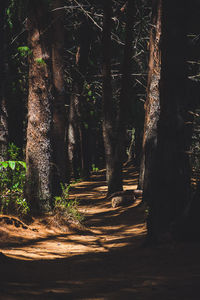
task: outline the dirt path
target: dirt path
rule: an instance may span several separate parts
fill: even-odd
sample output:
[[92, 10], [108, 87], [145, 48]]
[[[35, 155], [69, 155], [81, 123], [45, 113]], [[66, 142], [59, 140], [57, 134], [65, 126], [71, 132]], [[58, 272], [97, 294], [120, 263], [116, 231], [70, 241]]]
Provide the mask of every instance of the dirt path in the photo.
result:
[[[199, 262], [200, 244], [174, 244], [151, 248], [143, 246], [145, 235], [144, 214], [139, 205], [139, 200], [127, 207], [119, 208], [112, 208], [109, 202], [104, 199], [106, 188], [104, 178], [104, 172], [100, 172], [89, 182], [81, 182], [73, 187], [71, 197], [80, 199], [80, 210], [86, 216], [85, 227], [81, 228], [74, 226], [70, 228], [63, 226], [62, 230], [42, 223], [38, 220], [32, 226], [39, 231], [26, 230], [9, 225], [3, 227], [0, 231], [0, 250], [3, 254], [0, 257], [0, 299], [4, 300], [11, 299], [29, 300], [34, 299], [130, 299], [142, 300], [157, 299], [181, 300], [200, 299], [199, 285], [200, 281], [200, 266]], [[134, 189], [137, 185], [137, 174], [133, 169], [125, 170], [125, 189]]]

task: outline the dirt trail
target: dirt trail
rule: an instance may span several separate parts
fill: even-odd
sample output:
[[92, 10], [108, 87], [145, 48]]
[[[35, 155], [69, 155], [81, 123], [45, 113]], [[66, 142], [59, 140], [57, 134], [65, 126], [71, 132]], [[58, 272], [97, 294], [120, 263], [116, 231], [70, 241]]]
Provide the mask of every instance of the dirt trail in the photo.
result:
[[[71, 197], [76, 198], [80, 201], [79, 209], [86, 216], [85, 227], [81, 228], [74, 226], [59, 229], [52, 226], [48, 227], [37, 220], [32, 226], [37, 230], [18, 228], [8, 224], [0, 229], [0, 250], [3, 254], [0, 257], [0, 300], [15, 299], [42, 299], [133, 299], [140, 300], [159, 299], [180, 300], [200, 299], [199, 285], [200, 281], [200, 266], [199, 262], [200, 244], [172, 244], [156, 247], [144, 247], [145, 234], [144, 213], [139, 204], [140, 200], [127, 207], [119, 208], [112, 208], [110, 202], [105, 200], [106, 188], [103, 170], [92, 177], [92, 181], [76, 184], [72, 189]], [[125, 169], [124, 189], [135, 189], [137, 185], [137, 172], [133, 169]]]

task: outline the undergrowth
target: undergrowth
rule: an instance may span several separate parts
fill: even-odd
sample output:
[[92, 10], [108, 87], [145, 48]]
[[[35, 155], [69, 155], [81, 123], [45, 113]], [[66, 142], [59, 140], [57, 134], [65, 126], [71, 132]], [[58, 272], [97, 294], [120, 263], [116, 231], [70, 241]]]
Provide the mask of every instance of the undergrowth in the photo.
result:
[[[23, 218], [29, 215], [30, 211], [30, 208], [24, 196], [24, 188], [26, 176], [26, 163], [20, 159], [20, 149], [16, 146], [14, 144], [10, 144], [6, 155], [9, 159], [5, 161], [0, 161], [0, 214], [9, 214], [17, 216]], [[61, 184], [62, 192], [61, 196], [54, 197], [53, 210], [54, 215], [56, 215], [66, 219], [68, 221], [79, 223], [83, 221], [84, 217], [79, 213], [78, 208], [78, 203], [77, 199], [70, 199], [69, 192], [71, 185], [65, 185]]]
[[30, 209], [26, 200], [24, 197], [23, 192], [25, 181], [26, 168], [26, 164], [23, 160], [19, 160], [20, 156], [20, 149], [12, 143], [9, 145], [7, 154], [8, 160], [0, 162], [0, 214], [11, 214], [16, 215], [22, 217], [29, 213]]
[[59, 196], [55, 197], [54, 204], [54, 212], [55, 214], [59, 214], [74, 222], [74, 221], [79, 223], [83, 222], [84, 218], [82, 214], [78, 211], [78, 200], [76, 199], [70, 199], [69, 196], [69, 191], [71, 187], [70, 183], [69, 185], [65, 184], [66, 185], [61, 184], [62, 192], [61, 196]]

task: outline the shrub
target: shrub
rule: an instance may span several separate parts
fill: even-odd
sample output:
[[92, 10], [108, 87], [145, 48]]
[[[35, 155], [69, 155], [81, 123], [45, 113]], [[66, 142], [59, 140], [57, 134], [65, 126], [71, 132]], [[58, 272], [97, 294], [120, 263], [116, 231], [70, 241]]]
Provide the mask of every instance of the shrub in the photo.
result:
[[84, 218], [79, 212], [77, 208], [78, 204], [78, 203], [77, 199], [70, 199], [69, 196], [69, 191], [71, 187], [71, 185], [65, 185], [61, 184], [62, 191], [62, 195], [60, 196], [55, 197], [54, 206], [55, 213], [56, 212], [62, 212], [67, 215], [67, 217], [79, 222], [82, 222]]
[[1, 161], [0, 164], [0, 212], [5, 214], [10, 214], [10, 213], [21, 216], [26, 215], [30, 210], [26, 201], [23, 195], [23, 191], [25, 182], [26, 164], [24, 161], [18, 160], [20, 149], [13, 144], [9, 144], [8, 155], [11, 160], [5, 161]]

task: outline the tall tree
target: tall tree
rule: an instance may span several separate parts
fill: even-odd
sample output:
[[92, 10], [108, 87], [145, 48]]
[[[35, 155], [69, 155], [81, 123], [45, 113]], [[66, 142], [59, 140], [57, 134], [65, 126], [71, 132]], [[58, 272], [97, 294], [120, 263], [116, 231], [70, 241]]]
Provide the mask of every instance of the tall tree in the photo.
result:
[[128, 122], [131, 116], [131, 112], [132, 106], [135, 101], [135, 97], [131, 75], [132, 71], [133, 49], [133, 28], [136, 14], [135, 10], [136, 6], [135, 5], [135, 1], [131, 0], [126, 1], [126, 9], [124, 8], [126, 12], [126, 21], [125, 36], [124, 55], [123, 53], [122, 73], [121, 88], [119, 102], [119, 107], [117, 121], [117, 128], [116, 132], [117, 134], [115, 156], [115, 165], [119, 164], [118, 170], [119, 169], [122, 177], [122, 169], [125, 156], [125, 145], [126, 133]]
[[103, 65], [102, 67], [103, 79], [103, 134], [105, 151], [106, 167], [106, 177], [108, 188], [108, 194], [118, 191], [123, 190], [122, 180], [122, 176], [119, 171], [115, 177], [114, 166], [114, 146], [115, 148], [114, 141], [114, 121], [115, 115], [114, 115], [112, 94], [111, 75], [111, 68], [112, 46], [111, 38], [112, 18], [112, 0], [107, 0], [109, 1], [104, 1], [104, 8], [103, 31], [102, 37], [103, 53]]
[[52, 2], [52, 13], [53, 17], [52, 26], [52, 64], [53, 80], [54, 90], [53, 113], [53, 152], [54, 170], [53, 191], [54, 195], [60, 194], [62, 190], [60, 184], [64, 184], [68, 181], [67, 158], [67, 136], [66, 132], [67, 124], [67, 114], [65, 105], [66, 101], [65, 85], [64, 76], [64, 43], [65, 39], [64, 24], [64, 10], [60, 8], [64, 6], [64, 0], [57, 0]]
[[[145, 115], [144, 128], [142, 150], [142, 154], [140, 170], [139, 181], [139, 188], [142, 189], [144, 188], [144, 174], [146, 174], [145, 184], [148, 184], [148, 178], [150, 178], [150, 174], [147, 173], [151, 170], [151, 164], [153, 164], [155, 159], [155, 146], [157, 142], [157, 123], [159, 118], [160, 112], [160, 98], [159, 89], [161, 65], [161, 53], [160, 49], [161, 29], [162, 1], [158, 0], [152, 0], [152, 14], [151, 23], [152, 25], [150, 33], [149, 50], [149, 69], [148, 73], [147, 94], [147, 98], [145, 104]], [[145, 155], [146, 144], [149, 148], [147, 152], [148, 158]]]
[[[73, 74], [73, 83], [71, 100], [70, 104], [69, 125], [69, 156], [71, 163], [71, 167], [76, 178], [77, 174], [77, 170], [76, 170], [79, 166], [81, 173], [81, 177], [88, 178], [89, 176], [89, 136], [89, 132], [88, 128], [86, 128], [84, 120], [87, 109], [87, 103], [86, 98], [84, 94], [85, 90], [86, 76], [88, 69], [88, 60], [89, 56], [92, 37], [92, 33], [90, 21], [88, 19], [85, 15], [81, 15], [80, 20], [80, 25], [78, 30], [76, 59], [75, 66]], [[78, 160], [79, 157], [80, 165], [78, 166]]]
[[[187, 93], [186, 89], [187, 85], [186, 58], [187, 40], [186, 35], [187, 3], [177, 0], [175, 5], [174, 1], [167, 1], [161, 0], [162, 9], [161, 26], [161, 38], [160, 49], [161, 53], [160, 86], [159, 94], [160, 104], [160, 115], [157, 124], [157, 145], [154, 141], [154, 136], [146, 142], [146, 158], [150, 154], [153, 143], [155, 153], [156, 153], [154, 162], [150, 167], [148, 178], [148, 183], [144, 189], [144, 196], [149, 204], [148, 231], [149, 237], [153, 239], [158, 240], [168, 233], [172, 224], [182, 213], [188, 200], [189, 194], [189, 185], [188, 162], [186, 133], [185, 122], [187, 106]], [[159, 0], [156, 5], [161, 5]]]
[[52, 104], [53, 100], [52, 91], [51, 62], [51, 56], [49, 34], [49, 14], [46, 0], [41, 1], [37, 0], [35, 1], [29, 1], [28, 15], [28, 19], [27, 23], [28, 31], [29, 46], [32, 53], [29, 57], [29, 85], [28, 108], [28, 123], [27, 134], [26, 157], [27, 169], [26, 192], [26, 196], [30, 203], [33, 211], [38, 212], [45, 212], [49, 210], [52, 197], [52, 143], [51, 139], [52, 121]]
[[6, 40], [5, 31], [6, 25], [5, 14], [7, 1], [2, 0], [1, 4], [0, 17], [0, 37], [1, 41], [0, 52], [0, 161], [5, 160], [6, 158], [7, 149], [8, 141], [8, 119], [7, 108], [6, 93], [5, 95], [6, 87], [5, 89], [6, 81]]
[[124, 53], [124, 59], [122, 67], [122, 77], [121, 90], [119, 102], [119, 111], [116, 119], [114, 105], [112, 97], [111, 70], [112, 48], [111, 36], [112, 18], [112, 1], [104, 1], [104, 12], [103, 35], [102, 41], [103, 45], [103, 132], [105, 152], [106, 162], [106, 175], [108, 187], [108, 194], [123, 190], [122, 166], [125, 155], [125, 146], [124, 148], [128, 112], [130, 109], [131, 73], [132, 46], [133, 36], [134, 13], [135, 1], [127, 1], [127, 10], [126, 33]]
[[68, 153], [70, 168], [71, 176], [75, 177], [73, 178], [78, 178], [79, 176], [78, 170], [80, 166], [80, 164], [78, 162], [78, 158], [80, 154], [79, 147], [79, 138], [78, 123], [78, 119], [76, 111], [76, 106], [77, 104], [75, 100], [75, 96], [74, 98], [72, 94], [72, 96], [70, 101], [69, 116], [68, 136]]

